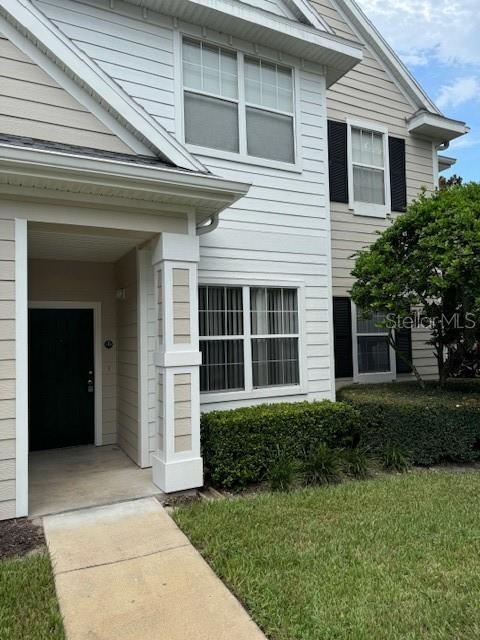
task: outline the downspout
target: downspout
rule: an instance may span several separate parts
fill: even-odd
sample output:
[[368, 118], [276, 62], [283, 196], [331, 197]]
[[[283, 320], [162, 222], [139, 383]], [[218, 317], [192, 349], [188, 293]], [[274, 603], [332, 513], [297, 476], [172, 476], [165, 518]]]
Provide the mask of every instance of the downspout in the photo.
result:
[[197, 225], [196, 229], [197, 235], [202, 235], [209, 232], [214, 231], [218, 227], [219, 223], [219, 215], [210, 217], [207, 221], [207, 223], [203, 222]]

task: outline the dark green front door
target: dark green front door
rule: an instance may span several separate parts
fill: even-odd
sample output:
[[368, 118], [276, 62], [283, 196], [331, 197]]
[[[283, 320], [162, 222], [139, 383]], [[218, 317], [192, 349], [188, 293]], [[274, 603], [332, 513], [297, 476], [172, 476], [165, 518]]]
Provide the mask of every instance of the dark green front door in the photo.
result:
[[29, 314], [29, 437], [30, 451], [94, 443], [94, 388], [93, 309], [30, 309]]

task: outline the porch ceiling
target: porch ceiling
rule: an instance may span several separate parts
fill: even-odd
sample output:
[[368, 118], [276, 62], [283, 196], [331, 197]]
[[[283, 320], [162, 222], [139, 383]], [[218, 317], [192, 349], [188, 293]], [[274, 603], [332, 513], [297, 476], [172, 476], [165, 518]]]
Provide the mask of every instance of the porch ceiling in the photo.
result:
[[135, 247], [141, 245], [153, 236], [150, 234], [114, 234], [88, 228], [82, 229], [73, 229], [67, 226], [55, 225], [29, 224], [28, 237], [28, 255], [30, 259], [111, 263], [115, 262]]

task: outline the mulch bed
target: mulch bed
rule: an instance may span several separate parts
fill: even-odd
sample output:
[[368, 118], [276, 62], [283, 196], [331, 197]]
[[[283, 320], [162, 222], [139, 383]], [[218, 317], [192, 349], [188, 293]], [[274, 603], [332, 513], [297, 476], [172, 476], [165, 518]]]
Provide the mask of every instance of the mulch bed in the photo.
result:
[[42, 527], [34, 524], [25, 518], [0, 522], [0, 560], [6, 559], [15, 556], [28, 554], [36, 549], [45, 545], [45, 540]]

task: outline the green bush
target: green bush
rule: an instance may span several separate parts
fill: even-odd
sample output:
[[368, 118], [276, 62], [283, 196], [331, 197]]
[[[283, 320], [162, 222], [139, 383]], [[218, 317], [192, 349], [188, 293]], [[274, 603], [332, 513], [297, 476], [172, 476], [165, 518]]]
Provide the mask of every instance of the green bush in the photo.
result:
[[345, 474], [346, 475], [352, 478], [363, 479], [367, 478], [370, 474], [370, 470], [372, 465], [372, 461], [368, 453], [365, 449], [358, 447], [341, 450], [341, 455], [342, 469]]
[[288, 491], [291, 487], [294, 481], [298, 466], [295, 460], [294, 460], [282, 453], [279, 453], [278, 457], [271, 462], [267, 477], [272, 491]]
[[314, 450], [321, 442], [333, 447], [350, 447], [357, 436], [358, 414], [350, 405], [337, 402], [310, 402], [267, 404], [231, 410], [205, 413], [201, 417], [202, 451], [207, 479], [213, 484], [227, 488], [240, 487], [263, 480], [267, 477], [268, 472], [280, 449], [283, 455], [293, 460], [301, 460], [304, 456], [304, 452]]
[[306, 455], [302, 466], [304, 483], [307, 485], [321, 485], [339, 482], [341, 478], [341, 473], [342, 465], [339, 451], [330, 447], [324, 443], [320, 443]]
[[387, 445], [383, 451], [381, 457], [381, 459], [384, 469], [392, 471], [405, 472], [410, 468], [410, 462], [409, 453], [404, 449], [396, 445]]
[[416, 383], [399, 383], [376, 385], [358, 385], [342, 389], [338, 395], [339, 399], [351, 405], [360, 413], [360, 444], [368, 448], [372, 453], [383, 459], [387, 447], [407, 452], [411, 464], [428, 465], [446, 461], [459, 462], [472, 462], [480, 459], [480, 381], [457, 381], [442, 389], [430, 382], [424, 390]]

